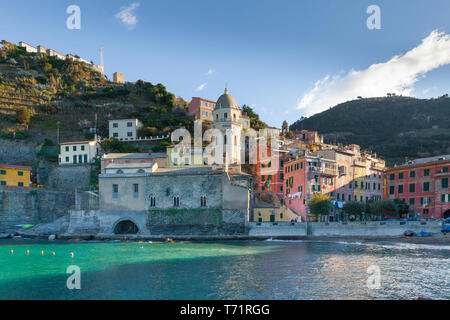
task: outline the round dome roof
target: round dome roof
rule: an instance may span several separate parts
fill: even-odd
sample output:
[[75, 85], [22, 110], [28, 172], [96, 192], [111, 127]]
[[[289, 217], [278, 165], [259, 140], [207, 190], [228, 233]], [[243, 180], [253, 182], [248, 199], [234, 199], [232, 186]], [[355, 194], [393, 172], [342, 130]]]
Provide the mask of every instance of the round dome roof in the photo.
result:
[[221, 95], [217, 101], [215, 109], [233, 108], [238, 109], [239, 109], [239, 107], [234, 98], [229, 94], [227, 89], [225, 89], [225, 91], [223, 95]]

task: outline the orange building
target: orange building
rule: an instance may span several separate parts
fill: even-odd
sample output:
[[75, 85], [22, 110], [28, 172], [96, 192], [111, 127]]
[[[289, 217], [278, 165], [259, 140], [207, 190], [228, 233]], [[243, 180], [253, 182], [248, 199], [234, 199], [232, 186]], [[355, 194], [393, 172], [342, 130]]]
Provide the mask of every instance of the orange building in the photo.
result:
[[191, 101], [188, 106], [188, 113], [190, 116], [194, 116], [195, 120], [211, 121], [211, 123], [214, 119], [213, 120], [213, 115], [212, 113], [215, 107], [216, 103], [216, 102], [209, 100], [197, 97], [193, 97]]

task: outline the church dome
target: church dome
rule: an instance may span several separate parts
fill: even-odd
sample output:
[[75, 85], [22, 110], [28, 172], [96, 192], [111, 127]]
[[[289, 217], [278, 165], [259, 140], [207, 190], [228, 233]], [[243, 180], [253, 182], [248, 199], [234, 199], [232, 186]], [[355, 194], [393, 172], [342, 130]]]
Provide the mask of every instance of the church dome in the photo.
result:
[[239, 109], [239, 107], [234, 98], [228, 93], [228, 89], [225, 89], [225, 91], [223, 95], [221, 95], [217, 101], [215, 109], [221, 109], [230, 108]]

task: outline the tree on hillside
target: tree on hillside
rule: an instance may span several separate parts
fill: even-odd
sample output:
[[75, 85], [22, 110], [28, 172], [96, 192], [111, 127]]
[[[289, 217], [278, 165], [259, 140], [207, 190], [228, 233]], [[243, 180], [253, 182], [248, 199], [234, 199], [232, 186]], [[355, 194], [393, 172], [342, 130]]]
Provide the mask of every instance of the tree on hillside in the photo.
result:
[[282, 133], [285, 135], [288, 131], [289, 133], [289, 125], [287, 121], [285, 121], [287, 120], [283, 121], [282, 126]]
[[309, 208], [311, 213], [318, 217], [320, 216], [327, 215], [329, 214], [332, 208], [331, 203], [331, 199], [329, 196], [317, 193], [313, 195], [313, 196], [309, 202], [308, 205]]
[[255, 113], [253, 109], [251, 107], [244, 104], [242, 107], [242, 113], [250, 118], [250, 125], [254, 130], [258, 130], [263, 129], [267, 127], [267, 124], [264, 122], [260, 120], [259, 115]]
[[31, 113], [29, 109], [25, 107], [19, 107], [21, 108], [17, 109], [16, 114], [17, 121], [20, 123], [27, 124], [30, 122], [31, 117]]

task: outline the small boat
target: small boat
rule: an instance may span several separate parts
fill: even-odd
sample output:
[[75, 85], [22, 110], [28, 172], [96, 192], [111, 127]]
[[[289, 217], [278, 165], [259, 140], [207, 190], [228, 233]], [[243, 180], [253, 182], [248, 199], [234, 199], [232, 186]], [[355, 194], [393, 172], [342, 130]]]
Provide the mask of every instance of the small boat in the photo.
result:
[[404, 236], [414, 236], [416, 233], [412, 230], [407, 230], [404, 232]]
[[427, 230], [421, 230], [418, 232], [418, 236], [421, 237], [429, 237], [431, 236], [431, 232]]
[[445, 233], [450, 232], [450, 225], [445, 225], [447, 226], [444, 226], [441, 230], [442, 233], [447, 234]]

